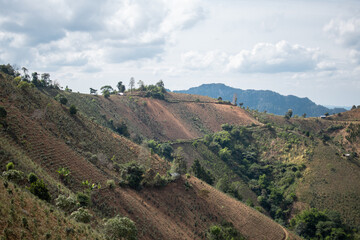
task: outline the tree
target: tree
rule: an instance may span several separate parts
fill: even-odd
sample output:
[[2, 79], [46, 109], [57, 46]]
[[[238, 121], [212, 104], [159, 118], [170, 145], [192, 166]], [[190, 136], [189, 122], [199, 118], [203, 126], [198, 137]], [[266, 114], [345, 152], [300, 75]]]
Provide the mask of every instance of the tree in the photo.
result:
[[77, 109], [75, 105], [71, 105], [69, 109], [69, 111], [71, 115], [75, 115], [77, 113]]
[[181, 174], [185, 174], [187, 170], [187, 165], [185, 160], [183, 156], [183, 149], [182, 147], [178, 147], [174, 152], [174, 159], [172, 163], [171, 172], [176, 173], [174, 172]]
[[48, 73], [45, 73], [41, 74], [41, 82], [42, 86], [43, 86], [45, 87], [50, 85], [50, 80], [51, 82], [50, 78], [50, 74]]
[[326, 117], [330, 115], [327, 111], [324, 115], [326, 116]]
[[165, 94], [166, 90], [164, 86], [164, 82], [161, 80], [160, 80], [156, 83], [156, 87], [158, 87], [163, 94], [164, 92]]
[[68, 99], [66, 97], [62, 96], [60, 96], [59, 100], [62, 105], [66, 105], [68, 101]]
[[356, 109], [356, 105], [353, 105], [351, 109], [352, 110]]
[[122, 172], [123, 178], [131, 188], [135, 189], [139, 189], [140, 188], [140, 184], [143, 179], [143, 175], [145, 171], [144, 171], [143, 167], [136, 163], [132, 162], [127, 165]]
[[206, 172], [206, 171], [201, 165], [198, 159], [195, 159], [195, 160], [191, 168], [195, 176], [209, 184], [212, 185], [214, 181], [212, 176], [211, 175], [209, 171]]
[[105, 98], [108, 98], [113, 91], [113, 88], [111, 86], [107, 85], [101, 87], [102, 93]]
[[39, 86], [40, 84], [39, 78], [39, 74], [37, 72], [33, 72], [32, 75], [32, 82], [35, 86]]
[[4, 73], [15, 77], [17, 75], [17, 71], [9, 64], [5, 65], [0, 65], [0, 71]]
[[293, 111], [292, 109], [289, 109], [285, 115], [284, 117], [287, 119], [290, 119], [292, 117]]
[[120, 217], [118, 214], [116, 217], [108, 219], [105, 223], [104, 225], [104, 229], [106, 237], [111, 240], [121, 239], [132, 240], [136, 240], [137, 238], [137, 229], [135, 223], [130, 219], [126, 217]]
[[306, 118], [307, 114], [305, 113], [301, 116], [304, 118]]
[[30, 77], [28, 73], [28, 69], [26, 67], [22, 67], [23, 75], [23, 80], [29, 82], [30, 82]]
[[130, 79], [129, 85], [130, 89], [130, 92], [132, 92], [132, 90], [135, 85], [135, 80], [132, 76]]
[[90, 94], [98, 95], [97, 94], [97, 90], [92, 88], [90, 88]]
[[157, 87], [164, 88], [164, 84], [162, 80], [159, 80], [156, 84]]
[[137, 84], [139, 85], [139, 89], [140, 91], [144, 91], [145, 90], [145, 86], [143, 81], [141, 80], [139, 80]]
[[31, 193], [32, 193], [41, 199], [49, 202], [51, 199], [51, 197], [49, 191], [46, 186], [43, 180], [38, 180], [35, 182], [31, 183], [31, 185], [29, 189]]
[[122, 84], [122, 81], [119, 81], [117, 84], [117, 89], [118, 87], [119, 92], [123, 93], [125, 90], [125, 85]]

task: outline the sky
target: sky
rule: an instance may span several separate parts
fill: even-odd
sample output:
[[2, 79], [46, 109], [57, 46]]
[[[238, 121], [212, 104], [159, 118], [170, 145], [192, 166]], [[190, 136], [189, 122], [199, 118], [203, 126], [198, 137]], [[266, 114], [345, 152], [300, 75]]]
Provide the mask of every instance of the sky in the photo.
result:
[[340, 106], [360, 105], [360, 0], [279, 0], [275, 1], [263, 0], [113, 0], [0, 0], [0, 64], [14, 64], [20, 68], [25, 67], [31, 72], [50, 73], [51, 79], [56, 81], [63, 87], [68, 86], [74, 91], [89, 93], [89, 87], [97, 89], [105, 85], [115, 86], [121, 80], [127, 87], [131, 77], [150, 85], [163, 80], [166, 88], [173, 90], [182, 90], [208, 83], [222, 83], [237, 88], [271, 90], [284, 95], [295, 95], [301, 97], [307, 97], [318, 104]]

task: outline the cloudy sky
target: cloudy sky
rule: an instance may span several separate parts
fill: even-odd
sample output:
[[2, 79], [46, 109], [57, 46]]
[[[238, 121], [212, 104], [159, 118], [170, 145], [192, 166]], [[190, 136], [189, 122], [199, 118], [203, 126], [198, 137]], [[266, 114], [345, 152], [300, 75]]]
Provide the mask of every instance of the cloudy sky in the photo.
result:
[[245, 89], [269, 89], [285, 95], [290, 94], [309, 98], [319, 104], [341, 106], [360, 105], [360, 0], [280, 0], [276, 1], [246, 0], [114, 0], [0, 0], [0, 64], [9, 63], [41, 73], [48, 72], [53, 80], [57, 80], [63, 87], [67, 85], [75, 91], [88, 92], [90, 87], [97, 88], [109, 84], [115, 87], [118, 81], [124, 81], [128, 86], [129, 79], [142, 80], [147, 84], [155, 83], [162, 78], [166, 87], [172, 90], [186, 89], [205, 83], [224, 83], [230, 86]]

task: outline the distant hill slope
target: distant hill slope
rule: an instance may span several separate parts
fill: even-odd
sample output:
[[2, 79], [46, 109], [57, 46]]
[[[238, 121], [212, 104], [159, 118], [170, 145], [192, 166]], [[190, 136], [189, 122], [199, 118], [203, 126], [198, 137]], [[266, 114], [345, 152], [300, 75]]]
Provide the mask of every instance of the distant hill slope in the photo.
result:
[[256, 109], [260, 111], [265, 111], [279, 115], [284, 115], [289, 109], [293, 109], [293, 114], [301, 115], [305, 113], [308, 116], [321, 116], [328, 112], [329, 114], [343, 112], [347, 110], [342, 108], [329, 109], [323, 106], [316, 104], [307, 98], [300, 98], [292, 95], [284, 96], [272, 91], [266, 90], [244, 90], [230, 87], [223, 84], [215, 83], [217, 84], [205, 84], [185, 90], [173, 91], [179, 93], [195, 94], [207, 96], [214, 98], [222, 97], [222, 99], [232, 101], [234, 92], [237, 94], [238, 103], [242, 103], [252, 109]]
[[139, 135], [145, 138], [163, 141], [182, 139], [191, 139], [201, 137], [206, 134], [215, 132], [221, 130], [221, 125], [226, 123], [240, 125], [260, 124], [246, 111], [238, 107], [234, 107], [230, 105], [218, 104], [216, 100], [208, 97], [176, 93], [165, 93], [165, 101], [151, 98], [147, 98], [128, 93], [124, 96], [112, 95], [108, 98], [98, 95], [72, 93], [51, 89], [45, 91], [54, 97], [58, 94], [63, 94], [69, 101], [67, 105], [75, 104], [80, 111], [100, 124], [107, 127], [111, 127], [110, 122], [114, 124], [125, 122], [132, 136]]

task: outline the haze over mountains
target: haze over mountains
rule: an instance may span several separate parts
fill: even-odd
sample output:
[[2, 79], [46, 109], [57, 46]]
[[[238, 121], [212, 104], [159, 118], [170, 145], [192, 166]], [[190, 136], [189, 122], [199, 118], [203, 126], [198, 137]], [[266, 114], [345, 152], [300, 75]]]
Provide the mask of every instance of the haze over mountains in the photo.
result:
[[289, 109], [293, 110], [294, 115], [301, 115], [305, 114], [310, 117], [315, 117], [323, 115], [326, 113], [333, 114], [346, 111], [346, 108], [337, 108], [331, 109], [315, 103], [307, 98], [302, 98], [291, 95], [285, 96], [269, 90], [244, 90], [230, 87], [220, 83], [214, 83], [212, 84], [203, 84], [197, 87], [193, 87], [187, 90], [178, 90], [173, 92], [208, 96], [214, 98], [220, 97], [224, 100], [232, 101], [234, 93], [237, 94], [237, 102], [245, 104], [242, 106], [248, 107], [251, 109], [256, 109], [260, 111], [265, 111], [279, 115], [284, 115]]

